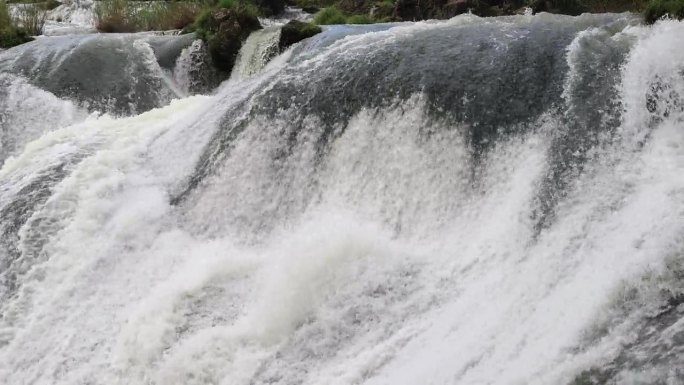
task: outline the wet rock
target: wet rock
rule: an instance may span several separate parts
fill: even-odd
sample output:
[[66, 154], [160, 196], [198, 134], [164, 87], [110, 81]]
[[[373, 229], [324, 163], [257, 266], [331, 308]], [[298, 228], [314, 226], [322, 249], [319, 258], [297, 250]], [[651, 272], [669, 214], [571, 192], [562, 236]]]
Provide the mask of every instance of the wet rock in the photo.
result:
[[262, 28], [256, 16], [250, 12], [237, 7], [229, 9], [217, 9], [206, 13], [200, 17], [197, 23], [197, 35], [207, 43], [214, 65], [219, 69], [226, 72], [231, 71], [243, 42], [247, 38], [251, 32]]
[[279, 49], [281, 52], [290, 46], [300, 41], [313, 36], [321, 32], [321, 28], [311, 23], [308, 23], [295, 20], [291, 20], [282, 28], [279, 43]]

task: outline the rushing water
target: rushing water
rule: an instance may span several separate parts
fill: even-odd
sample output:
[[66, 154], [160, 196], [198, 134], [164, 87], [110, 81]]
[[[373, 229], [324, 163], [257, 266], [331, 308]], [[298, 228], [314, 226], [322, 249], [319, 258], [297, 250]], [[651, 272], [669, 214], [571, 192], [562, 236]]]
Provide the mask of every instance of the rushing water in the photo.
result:
[[365, 26], [335, 26], [277, 56], [262, 69], [266, 34], [245, 45], [238, 68], [247, 68], [207, 96], [189, 96], [188, 70], [200, 43], [162, 41], [136, 35], [47, 38], [0, 53], [0, 266], [0, 384], [572, 384], [684, 384], [684, 80], [684, 22], [664, 21], [646, 28], [631, 14], [570, 17], [543, 15], [483, 19], [466, 15], [447, 21]]

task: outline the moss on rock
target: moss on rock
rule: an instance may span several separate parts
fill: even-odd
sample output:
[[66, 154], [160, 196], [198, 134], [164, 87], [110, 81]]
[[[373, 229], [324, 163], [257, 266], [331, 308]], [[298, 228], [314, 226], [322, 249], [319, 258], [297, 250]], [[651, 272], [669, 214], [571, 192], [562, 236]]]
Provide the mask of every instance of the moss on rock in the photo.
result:
[[219, 69], [226, 72], [231, 71], [238, 53], [244, 40], [248, 37], [251, 32], [262, 28], [257, 18], [253, 13], [245, 11], [239, 7], [235, 7], [228, 9], [220, 8], [207, 11], [198, 18], [195, 24], [197, 36], [206, 42], [214, 64]]
[[279, 43], [279, 48], [281, 52], [290, 46], [300, 41], [313, 36], [321, 32], [322, 31], [320, 27], [311, 23], [307, 23], [295, 20], [291, 20], [286, 25], [282, 27]]

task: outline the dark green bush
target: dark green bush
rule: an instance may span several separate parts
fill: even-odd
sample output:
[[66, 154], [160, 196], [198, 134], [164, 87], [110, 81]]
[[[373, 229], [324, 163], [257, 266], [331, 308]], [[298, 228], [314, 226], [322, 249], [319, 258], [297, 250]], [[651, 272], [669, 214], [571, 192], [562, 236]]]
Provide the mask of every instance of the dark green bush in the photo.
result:
[[363, 14], [358, 14], [360, 15], [354, 15], [350, 16], [346, 19], [346, 23], [349, 24], [371, 24], [374, 22], [372, 18], [367, 15]]
[[193, 2], [179, 2], [155, 1], [147, 3], [137, 3], [126, 0], [104, 0], [98, 1], [95, 8], [96, 26], [100, 32], [126, 32], [181, 29], [193, 23], [195, 19], [204, 7], [201, 3]]
[[0, 28], [3, 28], [7, 26], [13, 25], [13, 22], [11, 18], [9, 13], [9, 9], [7, 5], [4, 1], [0, 0]]
[[684, 19], [684, 0], [651, 0], [646, 7], [644, 11], [644, 18], [647, 24], [652, 24], [663, 17], [668, 16], [677, 19]]
[[331, 7], [325, 8], [320, 11], [315, 15], [314, 19], [314, 23], [320, 25], [346, 24], [346, 18], [344, 14], [340, 10], [333, 6]]
[[21, 28], [13, 28], [5, 26], [5, 27], [0, 28], [0, 48], [10, 48], [33, 40], [26, 31]]
[[322, 32], [321, 28], [315, 24], [303, 22], [295, 20], [290, 20], [281, 30], [279, 45], [279, 50], [282, 52], [290, 46], [298, 42], [313, 36], [321, 32]]
[[206, 42], [212, 59], [213, 65], [220, 70], [226, 73], [230, 73], [243, 42], [248, 37], [250, 33], [261, 28], [258, 18], [254, 14], [254, 7], [244, 6], [239, 2], [232, 5], [228, 9], [218, 7], [214, 9], [208, 10], [200, 14], [195, 23], [195, 31], [198, 37]]

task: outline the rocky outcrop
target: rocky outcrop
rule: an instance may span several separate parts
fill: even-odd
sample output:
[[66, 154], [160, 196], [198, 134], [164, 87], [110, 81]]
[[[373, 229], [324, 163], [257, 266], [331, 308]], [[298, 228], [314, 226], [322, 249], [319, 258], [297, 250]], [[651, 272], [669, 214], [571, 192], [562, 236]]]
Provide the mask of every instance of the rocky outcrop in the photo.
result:
[[282, 52], [290, 46], [300, 41], [313, 36], [321, 32], [321, 28], [313, 24], [295, 20], [291, 20], [286, 25], [282, 27], [279, 43], [279, 50]]
[[198, 36], [207, 43], [208, 48], [214, 64], [219, 69], [226, 72], [230, 72], [234, 65], [238, 53], [244, 40], [248, 37], [251, 32], [262, 28], [257, 17], [253, 14], [238, 7], [227, 9], [216, 9], [208, 12], [201, 16], [196, 23]]
[[270, 16], [277, 15], [281, 13], [285, 10], [285, 5], [286, 5], [284, 0], [254, 0], [255, 5], [260, 9], [264, 16]]

